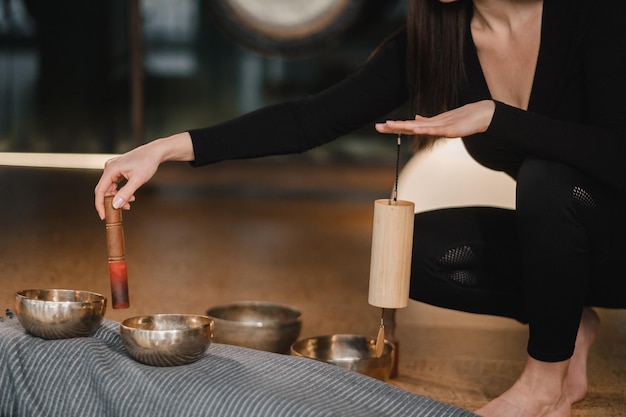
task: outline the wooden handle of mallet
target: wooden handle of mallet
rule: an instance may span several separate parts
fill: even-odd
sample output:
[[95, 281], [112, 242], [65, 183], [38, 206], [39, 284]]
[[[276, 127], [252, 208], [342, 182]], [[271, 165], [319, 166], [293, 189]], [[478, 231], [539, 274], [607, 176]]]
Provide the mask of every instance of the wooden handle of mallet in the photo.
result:
[[127, 269], [125, 256], [124, 237], [122, 222], [122, 209], [113, 209], [112, 202], [113, 196], [107, 196], [104, 201], [105, 205], [105, 216], [109, 273], [110, 278], [112, 302], [112, 308], [117, 309], [129, 308]]

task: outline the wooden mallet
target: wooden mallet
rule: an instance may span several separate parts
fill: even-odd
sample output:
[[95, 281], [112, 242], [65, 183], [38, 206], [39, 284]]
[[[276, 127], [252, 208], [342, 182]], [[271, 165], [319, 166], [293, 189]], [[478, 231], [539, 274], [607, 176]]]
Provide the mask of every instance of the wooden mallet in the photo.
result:
[[127, 268], [125, 256], [124, 237], [122, 222], [122, 210], [113, 208], [112, 202], [113, 196], [107, 196], [104, 201], [108, 259], [110, 282], [111, 287], [112, 305], [112, 309], [123, 309], [129, 307]]

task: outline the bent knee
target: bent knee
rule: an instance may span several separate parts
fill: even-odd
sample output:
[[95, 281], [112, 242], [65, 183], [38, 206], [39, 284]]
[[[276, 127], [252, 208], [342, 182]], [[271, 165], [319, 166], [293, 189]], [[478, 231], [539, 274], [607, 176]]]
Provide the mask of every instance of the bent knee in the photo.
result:
[[517, 179], [517, 209], [523, 211], [531, 211], [544, 212], [552, 207], [562, 208], [566, 207], [583, 207], [594, 208], [597, 204], [596, 189], [599, 188], [595, 181], [577, 169], [562, 163], [542, 159], [530, 158], [523, 162], [520, 168]]

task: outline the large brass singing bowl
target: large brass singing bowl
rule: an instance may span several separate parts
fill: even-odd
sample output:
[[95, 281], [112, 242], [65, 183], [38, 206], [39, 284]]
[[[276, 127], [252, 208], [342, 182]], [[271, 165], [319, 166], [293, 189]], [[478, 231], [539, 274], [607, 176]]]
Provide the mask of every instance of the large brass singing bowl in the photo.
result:
[[394, 353], [393, 346], [390, 342], [386, 341], [381, 357], [376, 357], [376, 340], [372, 337], [348, 334], [336, 334], [303, 339], [296, 342], [291, 346], [291, 353], [295, 356], [301, 356], [325, 362], [385, 381], [389, 379], [392, 366]]
[[26, 331], [35, 336], [45, 339], [63, 339], [89, 336], [101, 325], [106, 309], [106, 297], [93, 292], [61, 289], [30, 289], [17, 292], [15, 296], [15, 307], [17, 318]]
[[128, 318], [120, 324], [120, 332], [123, 343], [130, 356], [139, 362], [153, 366], [176, 366], [188, 364], [196, 361], [203, 356], [211, 343], [214, 324], [210, 318], [201, 315], [181, 314], [158, 314]]
[[235, 345], [265, 351], [279, 353], [288, 353], [291, 345], [299, 336], [302, 324], [301, 312], [291, 307], [275, 303], [259, 301], [245, 301], [213, 307], [207, 311], [207, 315], [215, 321], [214, 342]]

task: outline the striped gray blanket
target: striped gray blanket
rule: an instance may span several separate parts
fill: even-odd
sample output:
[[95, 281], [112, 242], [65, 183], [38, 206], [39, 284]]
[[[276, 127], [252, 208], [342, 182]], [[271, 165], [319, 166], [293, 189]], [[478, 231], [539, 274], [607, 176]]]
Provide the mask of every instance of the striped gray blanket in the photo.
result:
[[119, 323], [105, 320], [92, 337], [60, 340], [44, 340], [26, 334], [16, 318], [0, 321], [0, 417], [37, 417], [168, 416], [255, 416], [378, 416], [469, 417], [475, 415], [450, 405], [416, 395], [375, 379], [310, 359], [270, 353], [227, 345], [211, 344], [203, 358], [189, 365], [163, 368], [142, 365], [128, 356], [119, 337]]

